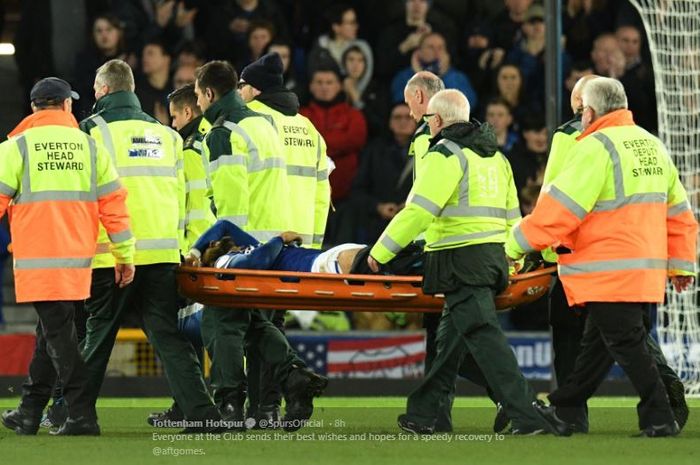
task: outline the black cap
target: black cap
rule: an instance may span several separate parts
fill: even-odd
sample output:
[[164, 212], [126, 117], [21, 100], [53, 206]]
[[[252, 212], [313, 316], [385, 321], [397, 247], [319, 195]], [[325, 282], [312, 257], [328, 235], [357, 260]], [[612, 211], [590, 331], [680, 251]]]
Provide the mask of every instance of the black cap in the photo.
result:
[[283, 65], [279, 54], [273, 52], [267, 54], [245, 67], [241, 73], [240, 81], [248, 84], [262, 92], [275, 87], [279, 87], [283, 86]]
[[70, 98], [77, 100], [79, 99], [79, 94], [72, 90], [69, 83], [57, 77], [49, 77], [41, 80], [36, 83], [31, 90], [30, 95], [30, 101], [45, 100], [63, 100]]

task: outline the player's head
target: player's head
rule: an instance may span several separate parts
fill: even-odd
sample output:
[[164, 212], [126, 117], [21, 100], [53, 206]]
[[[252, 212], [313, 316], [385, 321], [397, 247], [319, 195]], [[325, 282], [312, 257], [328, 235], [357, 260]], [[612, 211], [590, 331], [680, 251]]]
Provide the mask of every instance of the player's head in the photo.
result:
[[230, 236], [224, 236], [223, 238], [217, 241], [211, 241], [209, 245], [202, 256], [202, 265], [208, 267], [213, 267], [217, 259], [222, 256], [229, 253], [237, 253], [241, 251], [241, 247], [236, 244]]

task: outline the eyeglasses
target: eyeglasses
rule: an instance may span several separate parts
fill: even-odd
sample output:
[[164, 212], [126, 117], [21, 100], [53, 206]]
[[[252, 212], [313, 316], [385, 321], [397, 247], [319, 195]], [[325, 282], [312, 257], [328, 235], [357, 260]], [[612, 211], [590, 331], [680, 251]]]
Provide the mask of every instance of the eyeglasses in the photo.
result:
[[425, 114], [422, 118], [423, 121], [427, 123], [430, 119], [431, 118], [437, 114], [438, 113], [432, 113], [430, 114]]

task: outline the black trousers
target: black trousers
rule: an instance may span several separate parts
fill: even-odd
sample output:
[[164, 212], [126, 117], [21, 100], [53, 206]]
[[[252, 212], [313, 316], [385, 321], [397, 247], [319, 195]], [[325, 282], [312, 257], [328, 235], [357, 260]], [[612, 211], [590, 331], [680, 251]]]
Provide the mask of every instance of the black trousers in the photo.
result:
[[[246, 342], [246, 361], [248, 388], [247, 392], [248, 400], [248, 409], [247, 416], [253, 416], [260, 410], [268, 411], [280, 407], [283, 394], [281, 384], [279, 379], [275, 378], [274, 373], [275, 367], [263, 361], [260, 353], [249, 338]], [[269, 310], [267, 311], [261, 311], [284, 336], [285, 333], [284, 325], [286, 310]]]
[[550, 291], [548, 304], [549, 310], [549, 321], [552, 331], [553, 365], [557, 386], [562, 386], [573, 370], [577, 356], [580, 352], [580, 347], [586, 321], [587, 311], [584, 307], [573, 308], [569, 307], [563, 287], [560, 279], [557, 275], [553, 280], [553, 285]]
[[587, 399], [591, 397], [605, 378], [614, 361], [620, 365], [634, 386], [641, 400], [638, 405], [639, 425], [640, 429], [670, 423], [674, 421], [667, 394], [654, 358], [647, 347], [648, 334], [643, 321], [643, 315], [647, 310], [647, 303], [590, 303], [586, 305], [588, 315], [581, 344], [581, 351], [576, 361], [573, 371], [562, 386], [549, 395], [550, 402], [560, 410], [565, 417], [569, 416], [567, 410], [576, 412], [585, 406]]
[[36, 344], [34, 354], [29, 369], [29, 377], [23, 386], [23, 392], [20, 407], [31, 415], [40, 418], [51, 396], [56, 381], [60, 378], [63, 385], [63, 393], [70, 418], [86, 417], [96, 419], [94, 406], [86, 392], [87, 386], [86, 368], [78, 347], [78, 339], [74, 322], [76, 307], [80, 303], [72, 301], [34, 302], [39, 318], [36, 330]]

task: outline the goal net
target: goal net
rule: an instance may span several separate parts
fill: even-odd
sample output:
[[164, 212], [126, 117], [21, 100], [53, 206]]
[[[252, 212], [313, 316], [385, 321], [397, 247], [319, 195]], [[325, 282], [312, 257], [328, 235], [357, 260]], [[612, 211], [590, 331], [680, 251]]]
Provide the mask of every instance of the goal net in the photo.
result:
[[[630, 0], [639, 12], [645, 27], [653, 64], [659, 123], [659, 135], [669, 151], [679, 171], [681, 180], [688, 192], [690, 202], [697, 219], [700, 197], [700, 0]], [[690, 395], [700, 396], [700, 311], [698, 307], [698, 280], [691, 291], [679, 295], [668, 285], [665, 305], [660, 306], [657, 316], [657, 329], [659, 342], [670, 364], [682, 378]]]

